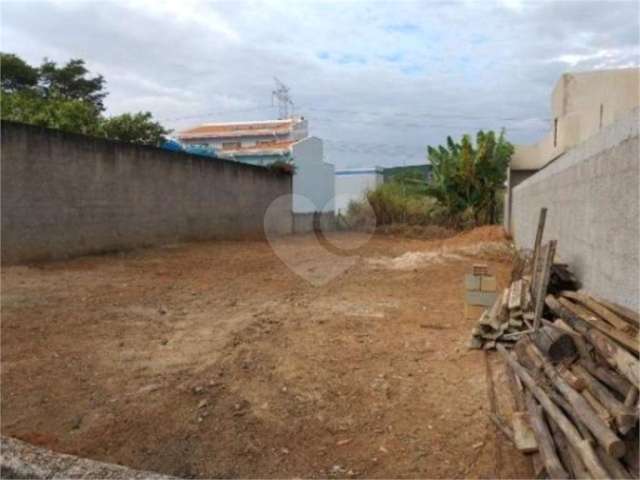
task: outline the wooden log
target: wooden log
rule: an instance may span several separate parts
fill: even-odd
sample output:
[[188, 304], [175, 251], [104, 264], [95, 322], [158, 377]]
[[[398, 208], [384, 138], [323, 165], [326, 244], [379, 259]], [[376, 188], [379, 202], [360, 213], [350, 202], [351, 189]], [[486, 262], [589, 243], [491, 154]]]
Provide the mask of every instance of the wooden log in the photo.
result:
[[534, 431], [531, 426], [531, 421], [528, 414], [524, 412], [514, 412], [512, 415], [512, 422], [514, 437], [514, 443], [519, 451], [526, 453], [530, 453], [538, 451], [539, 447], [537, 441]]
[[592, 375], [610, 388], [619, 393], [619, 394], [625, 398], [631, 388], [635, 388], [625, 377], [617, 373], [616, 371], [605, 366], [598, 365], [590, 359], [585, 358], [581, 358], [578, 363], [582, 366]]
[[632, 337], [628, 334], [622, 331], [617, 329], [606, 322], [598, 318], [585, 308], [573, 303], [565, 298], [560, 297], [558, 300], [563, 306], [577, 315], [594, 328], [595, 328], [637, 354], [639, 351], [638, 337]]
[[584, 380], [573, 373], [568, 367], [563, 365], [558, 365], [558, 372], [567, 383], [578, 392], [582, 392], [586, 388], [586, 384]]
[[549, 280], [551, 266], [555, 255], [557, 241], [551, 240], [543, 250], [543, 252], [540, 275], [535, 284], [534, 285], [535, 292], [534, 299], [534, 318], [533, 325], [534, 331], [538, 329], [540, 325], [544, 306], [544, 299], [547, 293], [547, 289]]
[[608, 455], [602, 448], [601, 446], [596, 447], [596, 452], [602, 464], [609, 473], [608, 478], [613, 479], [632, 479], [634, 478], [619, 460], [612, 457]]
[[[528, 311], [533, 309], [533, 303], [529, 283], [523, 278], [523, 304], [522, 306], [523, 310]], [[530, 320], [533, 320], [533, 315], [531, 318]], [[534, 314], [531, 312], [532, 315]]]
[[626, 466], [631, 473], [636, 478], [640, 478], [640, 438], [638, 428], [635, 428], [625, 436], [625, 442], [627, 446], [627, 451], [623, 459]]
[[606, 321], [612, 326], [620, 330], [631, 332], [632, 327], [616, 314], [597, 302], [591, 297], [583, 292], [562, 291], [559, 295], [573, 300], [581, 304]]
[[558, 328], [567, 333], [572, 335], [573, 340], [580, 357], [589, 359], [591, 358], [589, 346], [588, 348], [587, 343], [582, 335], [573, 329], [563, 320], [559, 318], [550, 324], [554, 327]]
[[502, 297], [498, 297], [493, 304], [489, 311], [487, 320], [487, 324], [495, 330], [499, 329], [502, 323], [502, 321], [499, 314], [501, 309]]
[[508, 302], [509, 296], [509, 288], [503, 289], [503, 292], [501, 297], [499, 316], [502, 322], [507, 322], [509, 318]]
[[577, 453], [567, 441], [564, 435], [553, 420], [549, 419], [549, 424], [558, 452], [563, 464], [569, 472], [572, 478], [581, 479], [587, 479], [591, 477]]
[[533, 341], [536, 345], [554, 364], [564, 360], [571, 361], [577, 357], [577, 350], [572, 336], [555, 329], [548, 326], [544, 326], [532, 334]]
[[588, 441], [594, 446], [596, 442], [595, 439], [591, 433], [581, 421], [576, 417], [574, 412], [570, 404], [559, 394], [552, 390], [548, 393], [550, 397], [563, 411], [566, 415], [573, 423], [577, 428], [580, 433], [584, 439]]
[[568, 442], [574, 446], [585, 466], [593, 477], [598, 478], [606, 478], [607, 474], [593, 447], [589, 441], [582, 438], [582, 437], [574, 425], [564, 414], [560, 409], [549, 397], [545, 392], [534, 380], [524, 367], [501, 345], [498, 345], [498, 351], [514, 372], [528, 388], [535, 397], [545, 411], [556, 423], [560, 429], [565, 435]]
[[624, 405], [628, 407], [632, 407], [637, 408], [638, 396], [639, 398], [639, 392], [637, 388], [633, 387], [631, 387], [627, 393], [626, 397], [625, 395]]
[[599, 331], [590, 327], [588, 323], [561, 305], [555, 297], [548, 295], [545, 302], [554, 313], [568, 322], [570, 326], [583, 335], [596, 349], [608, 363], [622, 374], [637, 388], [640, 383], [640, 362], [630, 353], [621, 347], [614, 341]]
[[598, 400], [593, 395], [590, 391], [587, 390], [582, 392], [582, 396], [588, 403], [597, 415], [608, 428], [612, 427], [614, 422], [614, 418]]
[[640, 330], [640, 313], [632, 310], [628, 308], [593, 295], [592, 297], [607, 308], [615, 313], [621, 318], [636, 328]]
[[[511, 392], [514, 404], [513, 407], [513, 413], [518, 412], [522, 414], [526, 414], [525, 411], [526, 407], [524, 397], [524, 388], [519, 378], [511, 368], [506, 368], [506, 374], [508, 386]], [[534, 474], [534, 478], [539, 479], [546, 478], [546, 472], [540, 454], [537, 450], [537, 442], [536, 444], [536, 451], [529, 454], [531, 461]], [[529, 429], [531, 428], [527, 420], [526, 424]]]
[[523, 294], [522, 291], [523, 284], [522, 280], [517, 280], [511, 284], [509, 291], [508, 302], [508, 310], [521, 310]]
[[583, 380], [587, 388], [614, 418], [618, 429], [621, 433], [625, 434], [633, 428], [638, 420], [638, 415], [636, 410], [627, 406], [616, 398], [608, 389], [588, 372], [583, 366], [577, 364], [572, 366], [572, 370], [576, 376]]
[[[547, 362], [543, 362], [543, 368], [545, 373], [554, 386], [562, 395], [572, 407], [575, 415], [591, 432], [595, 438], [605, 449], [610, 454], [617, 458], [621, 457], [624, 453], [625, 449], [624, 443], [609, 427], [598, 415], [598, 412], [593, 407], [585, 398], [585, 397], [571, 387], [558, 373], [554, 366]], [[538, 351], [538, 357], [543, 358], [542, 353]], [[531, 344], [534, 351], [538, 348]]]
[[528, 390], [525, 394], [525, 400], [532, 429], [535, 433], [539, 451], [547, 472], [551, 478], [569, 478], [569, 475], [563, 466], [556, 452], [554, 441], [543, 415], [542, 407], [536, 401], [532, 393]]

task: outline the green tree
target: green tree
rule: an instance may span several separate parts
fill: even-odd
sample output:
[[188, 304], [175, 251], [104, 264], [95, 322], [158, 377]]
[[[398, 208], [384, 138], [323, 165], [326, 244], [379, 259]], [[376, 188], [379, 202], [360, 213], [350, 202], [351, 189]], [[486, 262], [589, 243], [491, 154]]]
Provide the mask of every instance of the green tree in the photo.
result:
[[479, 131], [474, 145], [469, 135], [464, 135], [458, 144], [448, 137], [446, 146], [428, 147], [428, 156], [432, 166], [432, 179], [426, 192], [437, 199], [453, 217], [460, 218], [465, 212], [470, 211], [475, 224], [496, 223], [498, 218], [498, 196], [502, 192], [507, 176], [507, 171], [514, 147], [505, 140], [503, 131], [498, 137], [493, 131], [487, 132]]
[[34, 68], [15, 55], [6, 53], [0, 53], [2, 81], [0, 95], [0, 119], [9, 120], [53, 128], [65, 131], [105, 137], [111, 139], [143, 144], [158, 145], [164, 141], [164, 136], [170, 133], [161, 124], [155, 121], [150, 112], [128, 113], [108, 118], [103, 116], [104, 107], [103, 101], [106, 96], [105, 81], [101, 75], [91, 76], [83, 60], [73, 59], [60, 67], [54, 62], [45, 59], [40, 68]]
[[0, 52], [0, 64], [1, 86], [2, 90], [10, 92], [34, 88], [37, 85], [39, 77], [39, 73], [37, 69], [31, 66], [14, 54], [9, 54]]
[[159, 123], [154, 121], [150, 112], [141, 112], [134, 114], [127, 113], [102, 120], [100, 127], [101, 134], [107, 138], [121, 141], [158, 146], [165, 141], [165, 137], [170, 131], [166, 129]]
[[94, 135], [99, 134], [100, 114], [93, 104], [78, 100], [71, 100], [57, 96], [45, 98], [31, 91], [5, 92], [0, 97], [0, 119], [8, 120], [58, 129], [63, 131]]
[[85, 62], [80, 59], [72, 59], [64, 65], [60, 67], [54, 62], [45, 58], [38, 70], [39, 74], [39, 87], [42, 91], [45, 97], [60, 97], [73, 100], [80, 100], [91, 103], [100, 111], [104, 111], [103, 99], [108, 95], [105, 89], [105, 81], [103, 75], [98, 75], [94, 77], [88, 77], [89, 72], [85, 66]]

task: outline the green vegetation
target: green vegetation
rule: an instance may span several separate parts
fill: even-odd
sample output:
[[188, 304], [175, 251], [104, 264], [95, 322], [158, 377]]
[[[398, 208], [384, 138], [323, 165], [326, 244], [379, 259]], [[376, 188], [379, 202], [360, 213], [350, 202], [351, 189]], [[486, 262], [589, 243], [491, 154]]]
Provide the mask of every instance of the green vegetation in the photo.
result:
[[151, 113], [143, 112], [107, 117], [103, 114], [104, 110], [103, 100], [107, 95], [104, 78], [100, 75], [91, 78], [82, 59], [73, 59], [59, 67], [55, 62], [45, 59], [40, 67], [33, 67], [14, 54], [0, 53], [1, 88], [0, 93], [0, 119], [8, 120], [53, 128], [65, 131], [148, 145], [158, 145], [164, 142], [165, 135], [169, 133], [161, 124], [153, 120]]
[[460, 143], [456, 143], [448, 136], [446, 146], [428, 147], [429, 159], [433, 167], [432, 178], [427, 193], [437, 199], [445, 208], [450, 216], [461, 219], [465, 214], [471, 215], [475, 225], [496, 223], [499, 219], [499, 199], [503, 193], [509, 163], [514, 150], [513, 145], [506, 141], [503, 132], [498, 136], [492, 131], [488, 132], [478, 131], [475, 147], [469, 135], [464, 135]]
[[508, 166], [513, 152], [513, 146], [505, 140], [504, 134], [479, 131], [474, 145], [469, 135], [463, 136], [459, 144], [447, 137], [447, 146], [428, 147], [428, 154], [432, 169], [432, 179], [427, 183], [420, 172], [406, 171], [393, 176], [386, 183], [367, 193], [366, 202], [352, 202], [348, 209], [345, 223], [357, 227], [364, 223], [366, 217], [373, 210], [378, 226], [395, 224], [418, 225], [436, 225], [459, 228], [496, 223], [500, 220], [502, 201]]

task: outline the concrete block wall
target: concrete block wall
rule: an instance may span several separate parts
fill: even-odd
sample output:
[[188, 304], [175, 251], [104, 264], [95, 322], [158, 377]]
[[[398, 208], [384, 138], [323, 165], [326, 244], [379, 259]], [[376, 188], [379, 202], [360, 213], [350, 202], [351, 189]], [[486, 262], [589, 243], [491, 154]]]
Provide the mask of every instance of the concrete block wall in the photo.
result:
[[[16, 263], [33, 260], [52, 259], [190, 240], [264, 237], [263, 217], [267, 208], [278, 196], [291, 194], [292, 179], [290, 175], [276, 173], [261, 167], [94, 138], [9, 122], [1, 122], [1, 153], [2, 195], [1, 199], [2, 263]], [[287, 234], [292, 232], [292, 213], [290, 204], [280, 202], [281, 220], [270, 226], [276, 234]]]
[[512, 196], [512, 231], [516, 244], [520, 247], [532, 248], [535, 238], [539, 212], [542, 207], [548, 208], [544, 240], [558, 239], [558, 257], [569, 264], [587, 291], [635, 310], [640, 310], [640, 158], [638, 135], [639, 110], [635, 109], [626, 116], [565, 153], [550, 164], [515, 187]]

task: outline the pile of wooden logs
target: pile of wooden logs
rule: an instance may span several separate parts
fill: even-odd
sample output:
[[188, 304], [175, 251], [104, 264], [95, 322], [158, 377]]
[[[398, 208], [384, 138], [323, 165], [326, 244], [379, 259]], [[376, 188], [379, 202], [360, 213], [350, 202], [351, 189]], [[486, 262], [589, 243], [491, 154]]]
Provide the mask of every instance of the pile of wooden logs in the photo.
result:
[[[531, 324], [519, 332], [517, 341], [509, 350], [504, 343], [496, 347], [507, 363], [516, 408], [511, 424], [492, 414], [491, 419], [511, 439], [518, 449], [532, 455], [536, 478], [638, 478], [640, 474], [639, 461], [638, 391], [640, 384], [639, 340], [640, 318], [639, 313], [580, 291], [560, 289], [576, 284], [565, 265], [562, 269], [563, 281], [551, 288], [552, 269], [555, 241], [543, 246], [539, 242], [543, 232], [539, 229], [531, 272], [524, 274], [523, 288], [530, 288], [533, 313]], [[524, 302], [524, 310], [528, 313], [529, 304]], [[543, 226], [545, 212], [541, 213], [541, 222]]]
[[[537, 477], [547, 476], [551, 478], [635, 478], [639, 477], [638, 434], [638, 388], [640, 384], [640, 363], [638, 359], [640, 318], [637, 314], [615, 304], [600, 301], [584, 293], [568, 291], [556, 296], [548, 295], [545, 300], [551, 320], [543, 319], [540, 328], [521, 337], [510, 352], [501, 345], [497, 347], [516, 376], [520, 392], [524, 398], [529, 427], [533, 430], [537, 445]], [[523, 430], [514, 417], [513, 431]]]
[[517, 339], [522, 331], [531, 328], [531, 323], [534, 319], [533, 304], [527, 279], [523, 278], [513, 282], [509, 288], [504, 289], [490, 309], [484, 311], [478, 320], [476, 325], [472, 330], [472, 337], [469, 343], [469, 348], [478, 349], [482, 348], [486, 350], [495, 349], [496, 345], [501, 342], [510, 347]]

